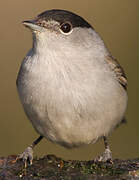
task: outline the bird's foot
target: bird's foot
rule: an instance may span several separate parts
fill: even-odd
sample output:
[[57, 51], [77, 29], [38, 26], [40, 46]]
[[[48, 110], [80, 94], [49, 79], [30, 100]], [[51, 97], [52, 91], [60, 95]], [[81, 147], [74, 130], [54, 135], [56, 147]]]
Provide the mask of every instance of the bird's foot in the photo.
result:
[[22, 159], [24, 163], [26, 169], [27, 165], [27, 161], [29, 161], [30, 165], [32, 165], [33, 157], [33, 150], [32, 146], [28, 146], [30, 147], [27, 147], [23, 153], [19, 154], [16, 160]]
[[100, 162], [104, 162], [108, 161], [112, 162], [112, 153], [109, 148], [107, 150], [106, 148], [102, 155], [99, 156], [94, 159], [95, 162], [99, 161]]

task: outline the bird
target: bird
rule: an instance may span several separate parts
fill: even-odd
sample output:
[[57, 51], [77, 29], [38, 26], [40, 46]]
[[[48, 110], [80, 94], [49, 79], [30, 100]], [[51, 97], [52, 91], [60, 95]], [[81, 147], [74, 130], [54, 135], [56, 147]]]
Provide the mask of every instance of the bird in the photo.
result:
[[99, 139], [103, 138], [105, 148], [104, 152], [95, 159], [98, 161], [106, 161], [113, 158], [108, 141], [108, 137], [114, 129], [124, 121], [128, 98], [127, 91], [127, 79], [123, 69], [117, 60], [111, 54], [100, 35], [96, 32], [93, 26], [88, 23], [85, 19], [78, 15], [67, 10], [55, 9], [51, 9], [41, 13], [33, 19], [25, 21], [23, 21], [23, 25], [31, 30], [32, 33], [33, 43], [32, 47], [24, 58], [17, 76], [16, 84], [20, 100], [26, 115], [39, 135], [37, 139], [19, 155], [19, 158], [26, 162], [28, 159], [31, 165], [32, 164], [33, 158], [33, 149], [44, 137], [50, 141], [70, 149], [96, 143]]

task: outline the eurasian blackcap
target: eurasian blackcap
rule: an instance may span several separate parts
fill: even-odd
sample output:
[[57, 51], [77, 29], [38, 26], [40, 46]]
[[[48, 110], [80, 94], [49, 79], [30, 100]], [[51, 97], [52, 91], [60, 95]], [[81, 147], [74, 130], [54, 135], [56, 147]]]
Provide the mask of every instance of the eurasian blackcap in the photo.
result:
[[53, 9], [44, 12], [37, 16], [34, 20], [24, 21], [23, 24], [31, 30], [33, 35], [33, 46], [24, 59], [21, 65], [17, 80], [17, 87], [20, 99], [26, 114], [35, 129], [41, 136], [18, 157], [22, 158], [26, 161], [28, 158], [32, 164], [33, 156], [33, 147], [44, 137], [53, 142], [68, 148], [80, 147], [81, 146], [96, 142], [99, 138], [103, 137], [105, 144], [105, 152], [96, 160], [105, 161], [111, 158], [111, 152], [107, 141], [107, 137], [114, 128], [121, 123], [124, 118], [127, 102], [127, 80], [124, 71], [117, 61], [110, 53], [99, 35], [90, 24], [81, 17], [69, 11]]

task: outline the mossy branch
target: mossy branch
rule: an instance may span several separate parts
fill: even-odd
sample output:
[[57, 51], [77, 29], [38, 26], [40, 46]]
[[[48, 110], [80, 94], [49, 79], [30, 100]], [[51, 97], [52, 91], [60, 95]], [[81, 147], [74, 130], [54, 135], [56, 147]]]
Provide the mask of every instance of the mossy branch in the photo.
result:
[[17, 156], [13, 155], [6, 157], [1, 157], [0, 160], [0, 179], [13, 180], [21, 179], [24, 180], [35, 180], [33, 179], [40, 180], [95, 180], [106, 180], [119, 179], [117, 180], [123, 179], [121, 180], [139, 179], [139, 158], [130, 160], [122, 160], [116, 159], [112, 161], [114, 162], [106, 162], [82, 161], [72, 160], [66, 161], [53, 155], [49, 155], [45, 156], [44, 157], [39, 159], [35, 158], [33, 162], [33, 165], [28, 165], [27, 169], [26, 167], [25, 169], [24, 164], [22, 161], [16, 161]]

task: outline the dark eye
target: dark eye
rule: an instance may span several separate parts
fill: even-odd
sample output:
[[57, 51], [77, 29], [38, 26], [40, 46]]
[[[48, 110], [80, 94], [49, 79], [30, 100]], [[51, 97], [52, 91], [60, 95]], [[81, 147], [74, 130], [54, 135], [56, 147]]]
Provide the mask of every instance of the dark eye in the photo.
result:
[[69, 33], [72, 29], [72, 25], [70, 23], [66, 22], [67, 23], [63, 23], [60, 28], [64, 33]]

